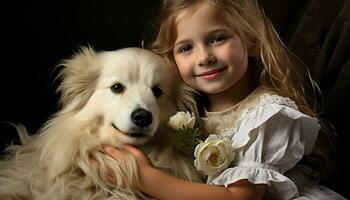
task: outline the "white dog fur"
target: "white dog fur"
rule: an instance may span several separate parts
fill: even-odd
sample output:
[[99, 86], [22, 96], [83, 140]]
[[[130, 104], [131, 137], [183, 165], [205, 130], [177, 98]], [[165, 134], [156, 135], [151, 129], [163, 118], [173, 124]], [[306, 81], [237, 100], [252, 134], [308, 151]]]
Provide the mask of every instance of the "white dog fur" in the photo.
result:
[[[60, 74], [62, 81], [58, 89], [61, 94], [61, 109], [35, 135], [29, 136], [23, 126], [16, 125], [23, 144], [9, 146], [6, 158], [0, 161], [0, 199], [12, 200], [10, 199], [61, 200], [72, 199], [76, 200], [113, 199], [148, 199], [149, 197], [135, 190], [131, 186], [138, 181], [138, 169], [134, 158], [129, 154], [125, 162], [121, 163], [102, 152], [101, 144], [109, 144], [115, 146], [125, 143], [140, 145], [155, 167], [160, 168], [180, 178], [193, 181], [202, 181], [193, 166], [193, 161], [174, 151], [174, 134], [166, 125], [167, 119], [174, 114], [181, 104], [181, 98], [186, 98], [170, 69], [160, 57], [146, 50], [138, 48], [127, 48], [115, 51], [105, 52], [96, 52], [90, 48], [82, 48], [82, 50], [63, 62]], [[136, 109], [143, 109], [141, 115], [147, 113], [141, 120], [145, 119], [147, 123], [142, 125], [135, 123], [131, 116]], [[106, 172], [107, 166], [113, 170], [117, 185], [113, 185], [106, 180]], [[100, 170], [96, 170], [96, 165], [91, 165], [91, 157], [99, 164]]]

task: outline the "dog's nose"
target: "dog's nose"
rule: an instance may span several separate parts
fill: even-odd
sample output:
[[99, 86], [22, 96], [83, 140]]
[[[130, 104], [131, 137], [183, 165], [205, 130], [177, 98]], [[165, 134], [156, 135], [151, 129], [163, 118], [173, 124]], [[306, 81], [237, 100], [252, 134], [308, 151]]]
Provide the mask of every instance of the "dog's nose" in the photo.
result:
[[131, 119], [136, 126], [145, 127], [149, 126], [152, 122], [153, 117], [151, 112], [147, 111], [147, 110], [139, 108], [141, 109], [139, 109], [134, 110], [131, 114]]

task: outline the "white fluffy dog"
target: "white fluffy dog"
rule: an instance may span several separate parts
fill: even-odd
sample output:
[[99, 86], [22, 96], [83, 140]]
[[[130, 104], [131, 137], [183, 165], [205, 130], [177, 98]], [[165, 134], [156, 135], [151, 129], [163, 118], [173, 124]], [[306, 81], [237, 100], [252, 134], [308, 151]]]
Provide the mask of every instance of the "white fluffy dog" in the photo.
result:
[[[173, 150], [174, 133], [165, 125], [171, 115], [175, 113], [179, 106], [183, 95], [170, 69], [160, 57], [146, 50], [137, 48], [129, 48], [108, 52], [96, 52], [89, 48], [83, 48], [80, 52], [63, 62], [60, 75], [62, 81], [58, 89], [61, 94], [61, 101], [62, 109], [57, 113], [33, 136], [29, 136], [23, 126], [16, 126], [23, 144], [9, 146], [7, 157], [0, 162], [0, 199], [10, 199], [61, 200], [72, 199], [76, 200], [89, 199], [131, 199], [150, 198], [130, 187], [138, 181], [138, 169], [134, 158], [130, 153], [125, 162], [121, 163], [102, 152], [101, 144], [109, 144], [115, 146], [125, 143], [140, 145], [155, 167], [160, 168], [180, 178], [195, 181], [201, 181], [194, 168], [192, 161]], [[117, 185], [113, 185], [106, 180], [107, 168], [112, 168]], [[91, 157], [97, 162], [101, 169], [96, 170], [96, 165], [91, 164]]]

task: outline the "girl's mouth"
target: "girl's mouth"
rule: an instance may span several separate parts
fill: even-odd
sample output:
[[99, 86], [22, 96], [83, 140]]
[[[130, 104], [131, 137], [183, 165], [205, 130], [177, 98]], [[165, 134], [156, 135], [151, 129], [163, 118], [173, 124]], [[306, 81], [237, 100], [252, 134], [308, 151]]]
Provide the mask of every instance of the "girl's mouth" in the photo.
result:
[[218, 69], [212, 70], [202, 73], [198, 75], [195, 76], [202, 78], [206, 80], [211, 80], [217, 78], [221, 73], [222, 72], [228, 68], [226, 67], [222, 67], [224, 68], [220, 68]]

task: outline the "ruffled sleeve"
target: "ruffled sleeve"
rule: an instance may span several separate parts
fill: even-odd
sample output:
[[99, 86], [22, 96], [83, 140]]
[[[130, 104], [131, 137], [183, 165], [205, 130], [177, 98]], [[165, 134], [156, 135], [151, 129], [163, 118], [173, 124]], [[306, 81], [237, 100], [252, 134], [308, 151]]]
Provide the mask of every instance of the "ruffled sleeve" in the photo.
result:
[[298, 196], [298, 190], [294, 183], [287, 177], [283, 174], [294, 166], [305, 155], [310, 154], [315, 144], [320, 126], [317, 119], [313, 118], [302, 113], [295, 108], [275, 103], [269, 103], [264, 105], [260, 105], [250, 110], [241, 121], [231, 140], [233, 146], [236, 151], [236, 158], [231, 168], [228, 168], [217, 175], [208, 177], [207, 183], [210, 184], [227, 186], [240, 180], [246, 179], [255, 184], [268, 184], [267, 192], [281, 199], [288, 199]]

